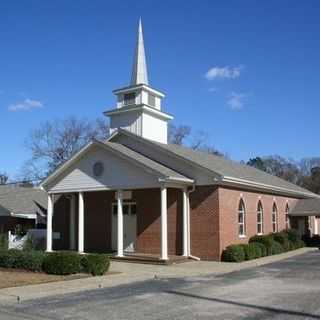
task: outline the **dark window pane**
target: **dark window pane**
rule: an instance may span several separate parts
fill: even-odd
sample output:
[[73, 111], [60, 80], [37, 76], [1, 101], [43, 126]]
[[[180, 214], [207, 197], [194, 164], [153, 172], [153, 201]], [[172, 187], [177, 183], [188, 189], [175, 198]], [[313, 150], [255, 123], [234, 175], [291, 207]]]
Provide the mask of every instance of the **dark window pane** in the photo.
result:
[[136, 204], [132, 204], [131, 207], [131, 214], [134, 215], [137, 213], [137, 209]]
[[127, 204], [123, 205], [123, 213], [124, 215], [128, 215], [129, 213], [129, 206], [130, 205]]
[[136, 94], [134, 93], [127, 93], [129, 94], [124, 94], [124, 105], [128, 105], [135, 104], [135, 100]]

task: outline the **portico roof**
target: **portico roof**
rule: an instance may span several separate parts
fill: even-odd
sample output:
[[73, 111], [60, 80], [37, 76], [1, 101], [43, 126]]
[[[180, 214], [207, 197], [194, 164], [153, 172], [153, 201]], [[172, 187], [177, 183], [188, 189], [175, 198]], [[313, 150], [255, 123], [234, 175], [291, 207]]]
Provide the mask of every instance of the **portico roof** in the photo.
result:
[[290, 216], [320, 216], [320, 200], [319, 198], [315, 198], [313, 199], [302, 199], [297, 202], [294, 208], [290, 211]]
[[89, 143], [62, 165], [41, 183], [40, 187], [48, 191], [48, 186], [52, 183], [57, 179], [74, 164], [79, 160], [85, 155], [87, 151], [94, 147], [98, 147], [117, 155], [121, 158], [124, 159], [150, 173], [156, 176], [159, 182], [167, 182], [181, 184], [192, 184], [193, 180], [183, 175], [178, 172], [159, 163], [139, 153], [134, 151], [123, 145], [117, 143], [109, 142], [104, 142], [96, 140], [93, 140]]

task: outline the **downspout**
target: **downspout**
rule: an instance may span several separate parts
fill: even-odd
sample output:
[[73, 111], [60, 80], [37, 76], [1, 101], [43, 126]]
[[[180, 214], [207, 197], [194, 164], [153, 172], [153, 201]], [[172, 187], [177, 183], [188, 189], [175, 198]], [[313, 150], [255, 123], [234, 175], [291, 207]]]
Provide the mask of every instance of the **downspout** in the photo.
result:
[[190, 234], [191, 236], [190, 229], [190, 194], [195, 191], [195, 184], [193, 184], [191, 189], [187, 191], [188, 196], [187, 199], [187, 235], [188, 233], [187, 246], [188, 258], [198, 261], [202, 260], [198, 257], [192, 255], [191, 252], [191, 244], [190, 246], [191, 239]]

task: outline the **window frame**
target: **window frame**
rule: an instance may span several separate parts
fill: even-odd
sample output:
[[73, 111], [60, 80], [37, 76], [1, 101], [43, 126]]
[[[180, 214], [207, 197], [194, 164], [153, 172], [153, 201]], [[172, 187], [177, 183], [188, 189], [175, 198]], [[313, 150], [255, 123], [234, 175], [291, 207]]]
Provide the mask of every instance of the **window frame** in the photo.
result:
[[[124, 199], [123, 203], [122, 208], [123, 206], [123, 215], [127, 215], [129, 216], [133, 215], [137, 215], [137, 203], [134, 201], [125, 201]], [[111, 206], [111, 211], [112, 215], [118, 216], [117, 215], [117, 202], [113, 202]], [[129, 212], [125, 213], [124, 206], [127, 206]], [[133, 214], [132, 211], [132, 207], [135, 207], [135, 211]]]
[[274, 201], [272, 208], [271, 223], [272, 221], [272, 232], [274, 233], [278, 232], [278, 211], [276, 203]]
[[[240, 199], [238, 207], [238, 234], [239, 238], [245, 238], [246, 236], [246, 213], [245, 204], [243, 200], [244, 199]], [[240, 220], [240, 213], [242, 216], [242, 223]], [[242, 228], [242, 234], [241, 231], [241, 226]]]
[[[257, 235], [263, 235], [264, 233], [264, 219], [263, 206], [261, 201], [259, 200], [257, 207], [257, 216], [256, 214], [257, 222]], [[260, 233], [259, 230], [260, 226], [261, 228]], [[260, 217], [260, 222], [259, 219], [259, 215]]]
[[290, 208], [288, 203], [286, 203], [285, 212], [285, 222], [286, 230], [290, 229], [290, 221], [289, 216]]

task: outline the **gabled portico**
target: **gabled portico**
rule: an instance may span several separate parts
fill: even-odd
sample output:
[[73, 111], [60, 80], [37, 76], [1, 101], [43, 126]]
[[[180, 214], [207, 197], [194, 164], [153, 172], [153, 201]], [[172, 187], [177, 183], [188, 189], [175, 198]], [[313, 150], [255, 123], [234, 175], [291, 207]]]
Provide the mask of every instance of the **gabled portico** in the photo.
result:
[[[62, 195], [69, 201], [68, 210], [69, 249], [74, 250], [77, 243], [77, 251], [81, 253], [86, 252], [86, 229], [89, 224], [90, 216], [98, 213], [97, 209], [86, 212], [88, 206], [85, 201], [97, 202], [97, 206], [104, 207], [108, 210], [116, 205], [117, 256], [122, 258], [125, 254], [124, 241], [125, 234], [124, 215], [129, 214], [126, 211], [128, 200], [137, 204], [137, 243], [141, 242], [140, 247], [144, 253], [148, 253], [144, 248], [143, 242], [153, 234], [155, 239], [149, 240], [157, 244], [157, 239], [160, 235], [160, 241], [158, 250], [160, 260], [167, 260], [169, 252], [168, 245], [168, 206], [172, 206], [172, 202], [177, 203], [173, 209], [170, 207], [171, 212], [182, 217], [172, 220], [182, 225], [178, 227], [182, 231], [180, 235], [182, 247], [181, 255], [188, 256], [188, 193], [187, 188], [192, 186], [193, 180], [187, 178], [174, 171], [136, 153], [128, 148], [114, 143], [93, 141], [72, 158], [53, 175], [42, 183], [42, 188], [48, 192], [47, 237], [47, 251], [53, 251], [52, 238], [52, 228], [55, 217], [55, 201]], [[150, 230], [146, 236], [142, 230], [145, 223], [142, 219], [149, 216], [153, 215]], [[158, 231], [154, 229], [158, 215], [160, 223]], [[112, 221], [108, 220], [110, 225], [105, 229], [112, 233]], [[168, 205], [168, 192], [170, 192], [170, 202]], [[97, 200], [89, 200], [96, 195]], [[154, 247], [150, 253], [155, 254]], [[150, 194], [150, 199], [142, 199], [149, 196]], [[139, 250], [139, 245], [134, 249]]]

